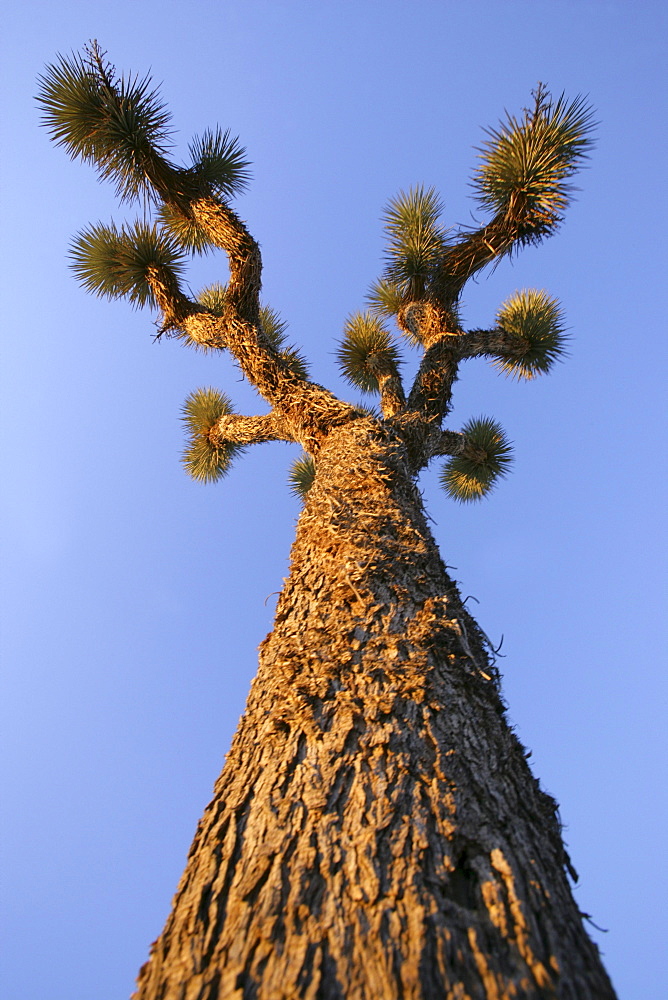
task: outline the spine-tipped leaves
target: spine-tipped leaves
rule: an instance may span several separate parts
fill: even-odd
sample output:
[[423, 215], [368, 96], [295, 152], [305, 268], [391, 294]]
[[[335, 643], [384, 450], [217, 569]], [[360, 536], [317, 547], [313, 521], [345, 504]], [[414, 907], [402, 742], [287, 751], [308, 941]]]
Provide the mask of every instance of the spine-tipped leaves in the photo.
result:
[[130, 201], [141, 194], [151, 194], [153, 189], [164, 190], [169, 187], [175, 171], [166, 158], [170, 135], [170, 115], [149, 76], [118, 76], [96, 44], [92, 43], [83, 56], [72, 54], [49, 66], [40, 78], [38, 100], [43, 112], [43, 121], [55, 142], [65, 148], [72, 158], [80, 158], [95, 165], [102, 177], [114, 180], [118, 195]]
[[290, 373], [300, 379], [306, 380], [309, 376], [309, 371], [308, 362], [304, 355], [293, 345], [278, 352]]
[[511, 214], [521, 226], [525, 222], [527, 236], [546, 234], [558, 224], [569, 199], [570, 186], [567, 182], [586, 158], [592, 143], [593, 120], [592, 110], [582, 96], [568, 102], [563, 94], [554, 101], [547, 90], [540, 85], [534, 95], [534, 107], [526, 110], [521, 118], [509, 115], [497, 128], [486, 130], [489, 137], [480, 149], [480, 164], [473, 178], [473, 185], [480, 205], [497, 213]]
[[302, 454], [293, 464], [290, 470], [288, 480], [291, 492], [296, 496], [304, 501], [314, 482], [316, 473], [316, 464], [314, 459], [310, 456], [306, 454]]
[[291, 373], [305, 380], [308, 376], [308, 364], [305, 358], [294, 345], [286, 345], [286, 335], [287, 325], [275, 310], [265, 305], [260, 308], [260, 322], [266, 338], [287, 366]]
[[182, 272], [185, 261], [180, 249], [169, 236], [155, 226], [137, 220], [132, 226], [117, 228], [114, 224], [108, 225], [99, 224], [90, 226], [74, 239], [70, 253], [74, 273], [83, 286], [90, 292], [111, 298], [126, 297], [137, 307], [156, 304], [149, 280], [149, 274], [156, 271], [167, 272], [176, 282]]
[[226, 304], [227, 286], [220, 283], [215, 283], [201, 290], [197, 296], [197, 301], [203, 306], [217, 316], [222, 316], [224, 312]]
[[220, 440], [216, 433], [216, 426], [221, 417], [233, 413], [231, 402], [227, 396], [212, 388], [197, 390], [188, 396], [183, 406], [182, 417], [187, 431], [187, 443], [183, 455], [183, 463], [189, 475], [194, 479], [201, 482], [213, 482], [223, 477], [228, 471], [233, 457], [243, 450], [242, 446]]
[[337, 356], [342, 374], [347, 381], [365, 393], [378, 392], [380, 388], [379, 379], [383, 376], [397, 375], [400, 362], [400, 356], [389, 332], [378, 317], [367, 312], [354, 314], [347, 320], [344, 330], [344, 336], [339, 345]]
[[386, 266], [384, 276], [385, 293], [392, 285], [400, 292], [404, 301], [422, 297], [430, 280], [443, 256], [447, 244], [446, 231], [439, 223], [442, 206], [435, 189], [418, 186], [400, 194], [389, 202], [385, 209], [383, 217], [385, 230], [389, 238], [386, 253]]
[[384, 210], [383, 217], [386, 232], [394, 238], [401, 239], [419, 232], [433, 231], [439, 228], [438, 222], [443, 210], [443, 205], [434, 187], [425, 189], [423, 185], [419, 185], [412, 188], [407, 192], [401, 191], [397, 197], [390, 200]]
[[396, 316], [404, 303], [404, 292], [399, 284], [384, 279], [380, 279], [369, 288], [366, 299], [373, 311], [386, 317]]
[[461, 453], [447, 460], [443, 468], [440, 479], [442, 486], [451, 497], [462, 502], [479, 500], [490, 492], [497, 481], [508, 473], [512, 460], [512, 448], [499, 424], [491, 418], [477, 418], [469, 421], [463, 428], [464, 444]]
[[218, 127], [213, 130], [206, 130], [201, 137], [196, 137], [189, 147], [194, 173], [216, 196], [226, 199], [245, 190], [250, 179], [249, 162], [246, 158], [246, 152], [240, 143], [238, 137], [232, 137], [229, 130], [223, 131]]
[[[194, 139], [189, 148], [193, 166], [189, 170], [180, 172], [179, 185], [187, 196], [194, 198], [210, 195], [226, 200], [246, 189], [250, 176], [245, 151], [236, 137], [231, 137], [229, 131], [222, 132], [219, 126]], [[167, 202], [159, 208], [161, 222], [180, 245], [192, 253], [206, 254], [214, 248], [206, 230], [179, 208], [177, 204]]]
[[260, 307], [260, 321], [265, 336], [271, 345], [276, 351], [280, 351], [284, 347], [287, 337], [286, 338], [287, 323], [280, 316], [277, 311], [269, 306], [265, 305]]
[[530, 379], [549, 371], [555, 362], [564, 356], [567, 338], [564, 332], [563, 316], [557, 300], [549, 296], [545, 291], [529, 289], [517, 292], [504, 303], [497, 315], [497, 326], [505, 333], [510, 334], [517, 344], [516, 348], [494, 362], [499, 369], [511, 377]]
[[161, 226], [180, 247], [190, 254], [197, 254], [204, 255], [214, 250], [213, 246], [207, 233], [203, 227], [197, 224], [194, 219], [190, 218], [173, 205], [168, 203], [163, 203], [159, 208], [157, 213]]

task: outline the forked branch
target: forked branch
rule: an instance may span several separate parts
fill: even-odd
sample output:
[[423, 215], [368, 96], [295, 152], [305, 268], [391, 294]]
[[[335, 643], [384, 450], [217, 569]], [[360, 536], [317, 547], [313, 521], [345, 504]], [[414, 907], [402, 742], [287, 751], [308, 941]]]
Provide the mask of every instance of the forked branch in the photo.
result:
[[[118, 75], [95, 42], [81, 56], [61, 57], [41, 77], [39, 99], [51, 137], [72, 156], [94, 164], [101, 176], [114, 182], [120, 199], [156, 206], [156, 219], [122, 226], [96, 224], [80, 233], [72, 248], [73, 269], [85, 287], [99, 295], [128, 298], [135, 306], [157, 305], [162, 313], [162, 331], [203, 349], [228, 350], [250, 382], [270, 404], [273, 413], [264, 417], [239, 417], [212, 389], [196, 395], [186, 404], [194, 435], [186, 462], [204, 479], [223, 475], [237, 449], [260, 440], [295, 440], [313, 457], [331, 428], [356, 418], [360, 411], [308, 379], [306, 362], [295, 348], [286, 345], [281, 319], [261, 302], [262, 260], [259, 245], [228, 202], [246, 186], [249, 165], [238, 139], [216, 127], [192, 141], [188, 167], [171, 162], [171, 116], [149, 77]], [[473, 180], [477, 199], [490, 221], [479, 229], [454, 232], [441, 224], [442, 204], [434, 188], [414, 187], [388, 202], [384, 215], [387, 244], [385, 274], [369, 296], [374, 310], [348, 319], [338, 355], [345, 378], [364, 393], [379, 393], [383, 417], [403, 434], [412, 467], [419, 468], [430, 455], [448, 453], [454, 461], [478, 462], [484, 472], [456, 468], [472, 490], [486, 489], [494, 469], [479, 456], [443, 450], [462, 446], [459, 437], [439, 436], [441, 421], [448, 411], [461, 360], [486, 356], [508, 375], [528, 379], [548, 370], [564, 353], [565, 334], [559, 304], [542, 291], [526, 290], [516, 293], [500, 308], [494, 329], [463, 332], [457, 313], [457, 300], [468, 277], [522, 245], [538, 241], [556, 230], [569, 199], [569, 179], [587, 155], [592, 127], [591, 111], [583, 99], [554, 99], [539, 85], [531, 108], [488, 131]], [[225, 252], [229, 265], [229, 283], [208, 288], [194, 302], [182, 291], [181, 278], [188, 256], [215, 247]], [[406, 337], [424, 351], [421, 365], [406, 401], [399, 349], [378, 315], [394, 316]], [[469, 452], [475, 439], [484, 453], [505, 448], [497, 426], [483, 422], [468, 429]]]
[[229, 301], [227, 294], [221, 316], [194, 302], [184, 295], [172, 274], [151, 268], [147, 276], [154, 296], [163, 313], [163, 328], [199, 347], [210, 349], [227, 349], [234, 356], [247, 379], [277, 411], [290, 429], [287, 440], [297, 440], [306, 448], [317, 450], [322, 437], [333, 426], [352, 418], [355, 411], [351, 405], [341, 401], [326, 389], [302, 377], [276, 349], [265, 335], [259, 318], [254, 322], [245, 319], [233, 301]]

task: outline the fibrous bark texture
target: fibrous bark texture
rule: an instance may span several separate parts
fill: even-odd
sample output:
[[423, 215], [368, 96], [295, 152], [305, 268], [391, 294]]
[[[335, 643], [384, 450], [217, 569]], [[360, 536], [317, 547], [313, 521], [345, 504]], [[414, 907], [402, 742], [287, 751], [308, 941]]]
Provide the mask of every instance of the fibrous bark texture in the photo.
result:
[[330, 431], [319, 452], [316, 479], [299, 522], [290, 572], [277, 606], [275, 628], [261, 646], [259, 671], [213, 799], [200, 823], [168, 922], [140, 974], [136, 1000], [499, 1000], [512, 999], [607, 1000], [615, 995], [572, 896], [554, 800], [542, 792], [506, 719], [483, 636], [465, 609], [428, 530], [403, 443], [387, 425], [362, 417]]

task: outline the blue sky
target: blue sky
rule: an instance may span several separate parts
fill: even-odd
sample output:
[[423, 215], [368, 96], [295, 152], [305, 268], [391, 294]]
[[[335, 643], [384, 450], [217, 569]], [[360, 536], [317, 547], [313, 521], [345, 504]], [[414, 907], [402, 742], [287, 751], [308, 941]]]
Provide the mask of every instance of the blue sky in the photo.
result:
[[[500, 303], [518, 287], [546, 288], [562, 301], [571, 335], [570, 356], [553, 374], [526, 386], [508, 382], [480, 362], [470, 362], [458, 386], [452, 428], [481, 413], [499, 418], [516, 447], [515, 471], [484, 504], [458, 507], [438, 490], [436, 468], [421, 482], [440, 548], [487, 634], [503, 643], [504, 690], [510, 713], [544, 786], [560, 801], [566, 840], [581, 878], [576, 899], [607, 934], [592, 929], [622, 1000], [647, 1000], [665, 989], [666, 804], [665, 533], [665, 306], [665, 4], [658, 2], [425, 2], [170, 2], [27, 3], [5, 13], [2, 62], [3, 374], [3, 850], [4, 996], [33, 1000], [109, 1000], [127, 995], [166, 914], [192, 836], [230, 741], [255, 669], [256, 647], [270, 628], [299, 508], [284, 482], [297, 449], [277, 444], [253, 448], [219, 486], [203, 487], [188, 481], [180, 466], [182, 401], [195, 387], [212, 384], [232, 395], [240, 412], [262, 412], [262, 404], [227, 360], [193, 354], [174, 342], [153, 343], [153, 316], [85, 295], [68, 270], [65, 253], [72, 235], [89, 222], [122, 218], [109, 188], [48, 143], [34, 106], [35, 80], [46, 62], [96, 37], [120, 70], [152, 71], [173, 111], [179, 151], [197, 131], [218, 123], [240, 135], [253, 163], [254, 182], [236, 206], [264, 248], [264, 294], [312, 359], [315, 378], [344, 393], [334, 362], [335, 339], [381, 268], [381, 207], [396, 191], [416, 183], [437, 186], [446, 204], [446, 222], [468, 222], [474, 209], [467, 187], [482, 127], [525, 105], [539, 79], [558, 92], [589, 94], [600, 121], [598, 144], [561, 234], [466, 289], [464, 324], [489, 326]], [[225, 261], [208, 257], [192, 266], [193, 289], [225, 275]]]

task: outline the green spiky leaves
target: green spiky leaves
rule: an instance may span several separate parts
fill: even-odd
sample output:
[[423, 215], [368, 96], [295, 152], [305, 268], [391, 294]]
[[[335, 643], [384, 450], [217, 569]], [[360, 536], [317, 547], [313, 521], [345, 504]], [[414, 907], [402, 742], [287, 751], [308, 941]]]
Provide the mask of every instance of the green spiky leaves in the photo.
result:
[[402, 192], [386, 206], [383, 217], [385, 230], [389, 238], [386, 253], [386, 266], [383, 280], [372, 294], [378, 295], [385, 309], [395, 311], [395, 303], [399, 294], [406, 301], [422, 297], [431, 277], [442, 258], [446, 245], [446, 231], [439, 223], [442, 205], [434, 188], [426, 189], [422, 186], [417, 186], [406, 192]]
[[220, 283], [215, 283], [201, 290], [197, 296], [197, 301], [215, 315], [222, 316], [224, 311], [227, 292], [227, 286]]
[[380, 279], [370, 287], [366, 297], [367, 301], [374, 312], [388, 317], [396, 316], [404, 302], [404, 294], [400, 285], [384, 279]]
[[315, 460], [310, 456], [304, 453], [294, 462], [290, 470], [288, 480], [292, 494], [304, 501], [314, 482], [316, 473], [316, 467]]
[[[95, 165], [102, 178], [113, 180], [120, 199], [131, 201], [142, 195], [157, 200], [179, 196], [194, 197], [204, 194], [226, 199], [245, 189], [249, 178], [248, 163], [239, 140], [219, 128], [207, 130], [190, 144], [191, 167], [178, 169], [168, 158], [171, 116], [149, 74], [143, 77], [118, 75], [95, 41], [80, 55], [60, 56], [39, 79], [38, 101], [43, 111], [43, 122], [56, 144], [63, 146], [72, 158], [80, 158]], [[173, 209], [165, 209], [162, 222], [183, 247], [195, 252], [203, 252], [208, 245], [204, 232]]]
[[462, 453], [452, 457], [445, 463], [440, 479], [441, 485], [452, 498], [462, 502], [467, 502], [481, 499], [491, 491], [497, 481], [508, 473], [512, 460], [512, 448], [499, 424], [494, 419], [481, 417], [467, 422], [462, 432], [466, 442]]
[[352, 315], [347, 321], [344, 328], [344, 336], [339, 345], [337, 356], [341, 371], [345, 379], [364, 393], [379, 392], [379, 377], [383, 375], [397, 375], [400, 356], [389, 332], [378, 317], [368, 312]]
[[305, 358], [294, 345], [287, 345], [286, 329], [287, 325], [280, 317], [278, 313], [269, 306], [261, 306], [260, 311], [260, 320], [265, 336], [287, 366], [290, 372], [298, 377], [304, 379], [308, 377], [308, 364]]
[[509, 376], [529, 380], [548, 372], [556, 361], [564, 357], [567, 338], [564, 332], [563, 317], [558, 301], [541, 290], [530, 289], [516, 292], [503, 304], [497, 315], [497, 324], [502, 331], [513, 336], [517, 343], [517, 348], [494, 362], [499, 369]]
[[497, 128], [485, 130], [489, 138], [480, 149], [480, 163], [472, 182], [480, 205], [497, 213], [506, 213], [527, 224], [527, 236], [548, 234], [559, 222], [568, 202], [570, 186], [567, 182], [586, 158], [592, 143], [591, 134], [595, 125], [590, 107], [582, 96], [569, 102], [563, 95], [554, 101], [542, 84], [534, 94], [534, 108], [525, 110], [521, 118], [509, 115]]
[[193, 479], [204, 483], [217, 481], [228, 472], [232, 460], [243, 448], [239, 445], [228, 442], [222, 442], [215, 437], [215, 427], [222, 416], [233, 413], [232, 403], [227, 396], [212, 388], [198, 389], [189, 395], [183, 406], [182, 417], [185, 424], [188, 437], [186, 447], [183, 454], [183, 463], [188, 473]]
[[164, 202], [158, 209], [157, 214], [161, 226], [178, 245], [187, 253], [205, 255], [214, 250], [206, 231], [193, 220], [182, 213], [174, 206]]
[[[204, 194], [228, 200], [234, 195], [242, 192], [247, 186], [250, 175], [248, 169], [249, 164], [238, 138], [230, 136], [230, 132], [217, 129], [205, 131], [203, 136], [195, 138], [189, 147], [192, 164], [190, 168], [179, 173], [178, 183], [181, 193], [194, 197]], [[166, 203], [161, 205], [158, 212], [161, 224], [182, 247], [192, 254], [206, 254], [213, 250], [208, 234], [196, 221], [185, 214], [174, 204]]]
[[57, 62], [49, 66], [40, 78], [38, 100], [43, 112], [43, 121], [55, 143], [63, 146], [72, 158], [80, 158], [95, 165], [103, 178], [114, 180], [118, 195], [125, 200], [131, 200], [142, 194], [150, 194], [152, 186], [165, 187], [174, 169], [167, 161], [170, 115], [149, 76], [118, 76], [95, 42], [82, 55], [60, 56]]
[[196, 137], [189, 146], [192, 163], [192, 169], [197, 178], [203, 181], [211, 192], [225, 200], [245, 190], [250, 179], [249, 162], [246, 158], [246, 151], [241, 145], [238, 137], [232, 137], [229, 129], [223, 132], [219, 126], [212, 130], [207, 129], [201, 137]]
[[70, 252], [72, 269], [80, 282], [89, 292], [110, 298], [126, 297], [135, 305], [139, 307], [155, 303], [148, 276], [152, 268], [167, 271], [176, 281], [182, 272], [185, 260], [179, 248], [171, 238], [156, 227], [137, 220], [132, 226], [118, 228], [113, 224], [107, 226], [100, 223], [83, 230], [74, 240]]

